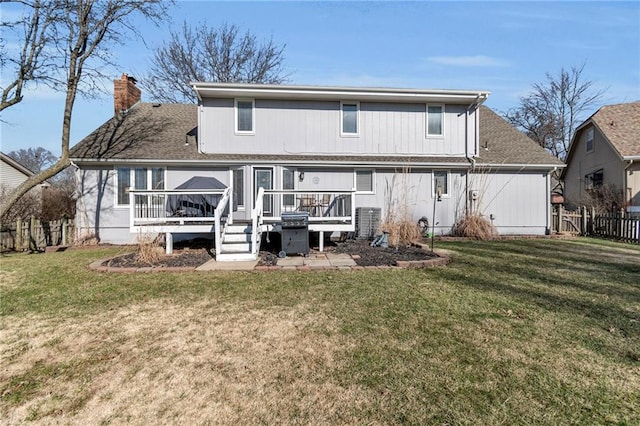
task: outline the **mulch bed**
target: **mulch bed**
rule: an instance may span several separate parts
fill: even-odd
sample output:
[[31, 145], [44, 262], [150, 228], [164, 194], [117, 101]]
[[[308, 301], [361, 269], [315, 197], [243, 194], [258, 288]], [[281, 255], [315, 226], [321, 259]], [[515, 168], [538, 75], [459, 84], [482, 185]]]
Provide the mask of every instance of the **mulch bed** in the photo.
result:
[[[350, 240], [345, 242], [327, 243], [325, 247], [325, 252], [344, 253], [352, 255], [357, 265], [362, 266], [396, 266], [398, 261], [414, 261], [430, 259], [439, 256], [415, 246], [403, 246], [396, 248], [371, 247], [368, 240]], [[104, 266], [112, 267], [131, 268], [158, 267], [197, 267], [216, 257], [211, 242], [204, 240], [174, 246], [174, 253], [170, 255], [162, 254], [157, 262], [149, 263], [139, 259], [137, 253], [131, 253], [113, 258], [105, 262]], [[281, 250], [279, 242], [265, 245], [264, 249], [260, 254], [258, 265], [271, 266], [277, 265], [278, 259], [277, 253]]]
[[398, 261], [412, 261], [425, 260], [438, 257], [436, 254], [414, 246], [400, 246], [396, 248], [390, 247], [384, 248], [370, 246], [370, 242], [366, 240], [354, 240], [335, 244], [335, 247], [331, 247], [326, 251], [332, 251], [338, 253], [345, 253], [353, 255], [357, 255], [354, 260], [358, 266], [396, 266]]

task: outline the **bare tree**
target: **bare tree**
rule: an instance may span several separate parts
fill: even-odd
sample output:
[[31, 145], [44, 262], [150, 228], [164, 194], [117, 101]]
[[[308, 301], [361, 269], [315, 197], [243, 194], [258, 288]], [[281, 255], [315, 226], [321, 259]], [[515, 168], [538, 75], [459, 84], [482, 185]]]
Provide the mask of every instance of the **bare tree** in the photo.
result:
[[171, 103], [196, 102], [195, 94], [188, 84], [192, 81], [229, 82], [278, 84], [285, 82], [288, 76], [283, 73], [284, 51], [285, 46], [276, 44], [272, 39], [259, 43], [256, 37], [249, 32], [242, 34], [237, 26], [226, 24], [216, 29], [203, 24], [192, 29], [185, 21], [180, 32], [171, 32], [171, 39], [156, 50], [151, 62], [150, 73], [140, 79], [140, 84], [152, 98], [158, 101]]
[[6, 154], [33, 172], [37, 173], [49, 167], [57, 161], [57, 157], [50, 151], [43, 147], [31, 148], [24, 149], [20, 149], [16, 151], [12, 151]]
[[520, 129], [552, 154], [562, 160], [566, 158], [571, 140], [576, 128], [584, 118], [584, 113], [591, 110], [596, 103], [601, 100], [604, 90], [595, 90], [593, 81], [584, 81], [583, 74], [586, 63], [578, 67], [573, 67], [569, 70], [562, 68], [557, 76], [546, 73], [546, 82], [533, 84], [531, 93], [521, 98], [519, 106], [508, 111], [504, 116], [512, 124]]
[[[29, 27], [36, 23], [48, 22], [47, 29], [42, 37], [44, 45], [41, 49], [48, 57], [48, 68], [46, 82], [55, 88], [66, 92], [61, 131], [61, 155], [54, 164], [19, 185], [2, 205], [0, 216], [4, 216], [5, 212], [18, 200], [32, 188], [54, 176], [69, 165], [69, 148], [70, 132], [73, 108], [77, 94], [84, 90], [90, 94], [100, 79], [104, 77], [100, 70], [108, 65], [112, 65], [109, 47], [115, 44], [121, 44], [126, 35], [139, 35], [131, 19], [134, 15], [138, 15], [156, 22], [166, 17], [165, 12], [168, 4], [160, 0], [49, 0], [45, 9], [39, 1], [29, 2], [25, 1], [21, 2], [28, 11], [30, 18], [24, 19], [25, 36], [31, 34]], [[26, 59], [22, 56], [14, 60], [13, 74], [21, 88], [29, 80], [25, 78], [22, 69], [29, 66], [37, 67], [38, 62], [30, 65], [21, 62], [30, 60], [27, 54]], [[36, 14], [40, 16], [36, 19], [32, 18]]]
[[29, 11], [16, 21], [2, 21], [0, 28], [5, 32], [15, 32], [19, 34], [20, 42], [15, 53], [11, 54], [3, 37], [0, 41], [0, 64], [3, 68], [9, 63], [15, 70], [13, 78], [9, 78], [8, 83], [1, 87], [2, 91], [0, 102], [0, 112], [18, 103], [23, 99], [22, 91], [28, 82], [46, 81], [48, 73], [53, 65], [52, 56], [45, 48], [50, 41], [51, 28], [57, 18], [56, 8], [58, 1], [42, 1], [36, 0], [23, 2]]

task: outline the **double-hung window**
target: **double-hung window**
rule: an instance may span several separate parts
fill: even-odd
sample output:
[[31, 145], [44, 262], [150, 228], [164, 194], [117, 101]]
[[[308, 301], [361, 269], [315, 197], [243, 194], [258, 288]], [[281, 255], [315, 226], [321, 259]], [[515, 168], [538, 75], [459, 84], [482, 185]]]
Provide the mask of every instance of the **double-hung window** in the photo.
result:
[[591, 127], [586, 130], [586, 142], [585, 140], [586, 148], [586, 153], [593, 152], [594, 148], [594, 129], [595, 128]]
[[[137, 168], [120, 167], [116, 169], [116, 205], [121, 206], [127, 206], [130, 204], [129, 199], [129, 191], [132, 187], [133, 181], [133, 189], [142, 190], [148, 190], [152, 189], [161, 190], [165, 189], [165, 168], [147, 168], [143, 167]], [[151, 202], [155, 204], [163, 203], [163, 196], [159, 195], [154, 195], [148, 196], [140, 194], [136, 200], [136, 204], [147, 204]]]
[[254, 129], [255, 113], [255, 103], [253, 99], [235, 99], [235, 131], [239, 134], [254, 134], [255, 128]]
[[359, 136], [359, 102], [347, 102], [343, 101], [341, 104], [341, 136]]
[[427, 137], [442, 137], [444, 134], [444, 105], [427, 105]]

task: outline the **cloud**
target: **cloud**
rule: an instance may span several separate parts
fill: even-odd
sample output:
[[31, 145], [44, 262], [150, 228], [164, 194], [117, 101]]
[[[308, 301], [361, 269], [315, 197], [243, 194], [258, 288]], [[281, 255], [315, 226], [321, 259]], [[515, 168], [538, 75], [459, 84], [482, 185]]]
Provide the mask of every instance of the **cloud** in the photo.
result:
[[450, 66], [469, 67], [506, 67], [510, 65], [508, 62], [487, 56], [481, 55], [477, 55], [473, 56], [438, 56], [428, 57], [427, 61], [434, 64]]

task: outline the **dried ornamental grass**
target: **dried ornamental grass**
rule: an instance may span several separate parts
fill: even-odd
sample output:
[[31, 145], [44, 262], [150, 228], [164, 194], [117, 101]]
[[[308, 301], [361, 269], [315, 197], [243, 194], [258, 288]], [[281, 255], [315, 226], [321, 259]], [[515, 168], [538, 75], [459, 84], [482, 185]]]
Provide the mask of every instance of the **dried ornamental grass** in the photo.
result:
[[145, 233], [139, 233], [137, 239], [136, 259], [141, 262], [152, 264], [157, 263], [160, 259], [162, 255], [162, 248], [160, 245], [160, 239], [154, 238], [150, 235]]
[[468, 214], [454, 225], [453, 234], [455, 236], [470, 238], [480, 240], [488, 240], [498, 236], [498, 232], [495, 226], [483, 216], [479, 214]]

